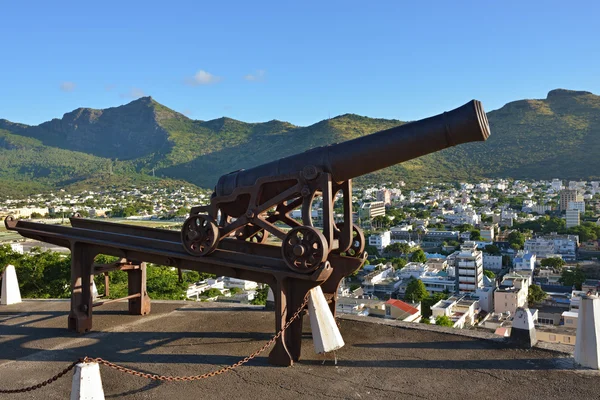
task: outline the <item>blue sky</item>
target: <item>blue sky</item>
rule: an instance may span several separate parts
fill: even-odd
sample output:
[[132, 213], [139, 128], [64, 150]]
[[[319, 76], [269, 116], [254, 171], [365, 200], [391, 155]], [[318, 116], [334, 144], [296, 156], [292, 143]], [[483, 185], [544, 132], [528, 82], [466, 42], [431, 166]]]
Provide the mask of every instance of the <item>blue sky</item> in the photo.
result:
[[419, 119], [460, 105], [473, 98], [483, 101], [486, 110], [496, 109], [510, 101], [525, 98], [543, 98], [553, 88], [588, 90], [600, 95], [600, 3], [596, 1], [296, 1], [103, 1], [99, 2], [35, 1], [4, 1], [0, 10], [0, 117], [33, 125], [59, 116], [78, 107], [105, 108], [124, 104], [141, 95], [152, 95], [156, 100], [195, 119], [206, 120], [226, 116], [250, 122], [279, 119], [306, 126], [328, 117], [346, 113], [405, 120]]

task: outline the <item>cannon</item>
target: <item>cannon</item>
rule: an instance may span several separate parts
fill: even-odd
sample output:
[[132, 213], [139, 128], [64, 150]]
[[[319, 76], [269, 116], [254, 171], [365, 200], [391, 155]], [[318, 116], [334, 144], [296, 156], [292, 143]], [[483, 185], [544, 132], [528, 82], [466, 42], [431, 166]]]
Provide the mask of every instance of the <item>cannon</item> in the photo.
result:
[[[310, 273], [323, 266], [331, 253], [361, 258], [366, 244], [361, 228], [352, 223], [352, 179], [417, 157], [463, 143], [486, 140], [490, 133], [486, 115], [480, 102], [473, 100], [459, 108], [428, 118], [340, 143], [319, 147], [252, 168], [233, 172], [222, 176], [217, 183], [209, 205], [193, 207], [182, 228], [182, 243], [186, 251], [193, 256], [206, 257], [215, 251], [223, 240], [230, 238], [264, 244], [271, 233], [281, 241], [281, 256], [289, 268], [298, 273]], [[322, 197], [322, 228], [317, 230], [312, 218], [312, 206], [316, 197]], [[334, 223], [333, 202], [339, 192], [343, 198], [343, 222]], [[301, 223], [291, 217], [290, 212], [301, 208]]]
[[[92, 329], [92, 309], [116, 300], [93, 301], [93, 276], [115, 270], [128, 271], [129, 295], [120, 300], [128, 300], [130, 314], [144, 315], [150, 313], [150, 298], [146, 290], [146, 261], [183, 270], [192, 270], [264, 283], [273, 290], [274, 301], [276, 341], [269, 355], [270, 364], [288, 366], [300, 359], [302, 338], [302, 310], [309, 292], [319, 286], [331, 311], [335, 315], [338, 288], [343, 278], [360, 268], [366, 259], [364, 234], [352, 221], [352, 178], [414, 158], [462, 143], [485, 140], [489, 135], [488, 123], [480, 101], [471, 101], [460, 108], [429, 118], [341, 143], [317, 148], [255, 167], [226, 174], [219, 179], [209, 205], [193, 207], [180, 232], [75, 217], [70, 219], [71, 227], [38, 223], [7, 217], [5, 223], [6, 229], [19, 232], [22, 236], [71, 249], [71, 307], [68, 318], [68, 328], [83, 334]], [[322, 226], [317, 229], [312, 218], [312, 205], [320, 196], [322, 203]], [[342, 193], [343, 221], [334, 222], [334, 200], [338, 193]], [[95, 262], [98, 253], [119, 257], [119, 262], [99, 265]], [[281, 241], [281, 246], [266, 242], [270, 234]], [[301, 221], [292, 218], [291, 211], [301, 209]], [[109, 280], [105, 274], [105, 288]]]

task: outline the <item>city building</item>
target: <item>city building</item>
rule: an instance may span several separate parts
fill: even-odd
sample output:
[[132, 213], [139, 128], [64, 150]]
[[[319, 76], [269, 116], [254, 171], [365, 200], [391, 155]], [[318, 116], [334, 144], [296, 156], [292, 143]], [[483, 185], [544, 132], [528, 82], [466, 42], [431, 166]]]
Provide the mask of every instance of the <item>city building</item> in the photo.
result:
[[500, 255], [494, 255], [484, 254], [483, 257], [483, 268], [487, 270], [494, 271], [500, 271], [502, 268], [502, 256]]
[[577, 209], [569, 209], [567, 210], [566, 211], [566, 228], [569, 228], [580, 225], [580, 211]]
[[519, 251], [513, 260], [513, 266], [516, 271], [522, 270], [529, 271], [534, 271], [537, 258], [536, 259], [536, 255], [528, 252]]
[[568, 208], [569, 202], [575, 202], [584, 201], [583, 197], [577, 189], [564, 189], [560, 191], [560, 211], [566, 211]]
[[456, 268], [456, 277], [459, 293], [464, 293], [475, 292], [477, 288], [483, 287], [483, 253], [477, 249], [477, 243], [470, 241], [468, 241], [461, 245], [460, 250], [455, 253], [454, 263]]
[[385, 205], [383, 201], [378, 201], [374, 202], [367, 202], [362, 204], [359, 210], [359, 217], [363, 224], [370, 225], [371, 221], [376, 217], [385, 215]]
[[489, 313], [494, 311], [494, 295], [495, 287], [485, 287], [479, 288], [475, 291], [475, 297], [477, 297], [479, 301], [479, 305], [481, 310]]
[[481, 227], [480, 232], [481, 238], [485, 241], [490, 241], [490, 242], [494, 240], [494, 235], [495, 227], [493, 226], [485, 226]]
[[383, 251], [383, 249], [391, 244], [391, 231], [386, 231], [384, 232], [371, 234], [369, 237], [369, 245], [376, 247], [379, 252]]
[[576, 254], [579, 243], [579, 237], [576, 235], [565, 235], [551, 234], [549, 235], [537, 236], [537, 237], [526, 240], [524, 246], [525, 251], [536, 255], [537, 259], [547, 258], [551, 256], [559, 255], [564, 259], [568, 261], [576, 259]]
[[386, 189], [382, 189], [377, 192], [376, 198], [378, 202], [383, 202], [385, 206], [386, 205], [390, 205], [391, 203], [391, 194], [390, 190]]
[[567, 210], [571, 210], [576, 209], [574, 210], [579, 210], [581, 214], [585, 213], [585, 201], [570, 201], [568, 204]]
[[464, 296], [453, 296], [445, 300], [441, 300], [431, 307], [433, 321], [436, 317], [443, 316], [448, 316], [454, 323], [453, 327], [461, 329], [467, 326], [472, 326], [475, 322], [475, 318], [479, 311], [479, 304], [478, 300], [469, 299]]
[[499, 287], [494, 291], [494, 309], [496, 313], [504, 313], [508, 312], [514, 314], [518, 307], [527, 307], [527, 298], [529, 285], [526, 278], [512, 276], [508, 278], [505, 277]]

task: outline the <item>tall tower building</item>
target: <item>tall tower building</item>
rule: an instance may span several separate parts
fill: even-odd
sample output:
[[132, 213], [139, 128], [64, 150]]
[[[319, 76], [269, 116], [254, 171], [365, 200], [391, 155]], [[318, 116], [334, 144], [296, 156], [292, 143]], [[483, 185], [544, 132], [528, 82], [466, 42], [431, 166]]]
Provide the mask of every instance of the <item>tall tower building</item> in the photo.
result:
[[474, 292], [479, 288], [483, 288], [483, 259], [482, 252], [478, 250], [475, 242], [467, 241], [461, 247], [455, 259], [455, 268], [458, 287], [458, 293], [465, 293]]
[[577, 189], [563, 189], [560, 193], [560, 211], [566, 211], [568, 208], [569, 202], [574, 202], [583, 201], [583, 195], [579, 193]]

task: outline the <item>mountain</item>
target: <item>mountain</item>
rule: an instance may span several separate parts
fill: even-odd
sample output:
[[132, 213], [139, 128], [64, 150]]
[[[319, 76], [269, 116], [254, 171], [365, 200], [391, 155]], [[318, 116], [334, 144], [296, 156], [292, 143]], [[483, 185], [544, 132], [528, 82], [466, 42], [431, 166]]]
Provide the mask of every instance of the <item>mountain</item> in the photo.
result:
[[[203, 187], [212, 187], [221, 174], [243, 168], [248, 168], [318, 146], [347, 140], [406, 123], [398, 120], [375, 119], [351, 114], [342, 115], [303, 128], [285, 122], [274, 120], [263, 123], [247, 123], [224, 117], [208, 121], [193, 120], [162, 105], [150, 97], [143, 97], [128, 104], [103, 110], [80, 108], [36, 127], [0, 120], [0, 190], [24, 193], [88, 182], [92, 184], [147, 181], [152, 173], [159, 177], [185, 180]], [[492, 134], [488, 142], [467, 144], [426, 156], [359, 178], [363, 182], [379, 182], [403, 180], [415, 184], [429, 180], [459, 180], [486, 177], [590, 179], [600, 179], [600, 161], [596, 156], [600, 147], [600, 97], [588, 92], [557, 89], [549, 92], [546, 99], [515, 101], [487, 114]]]

